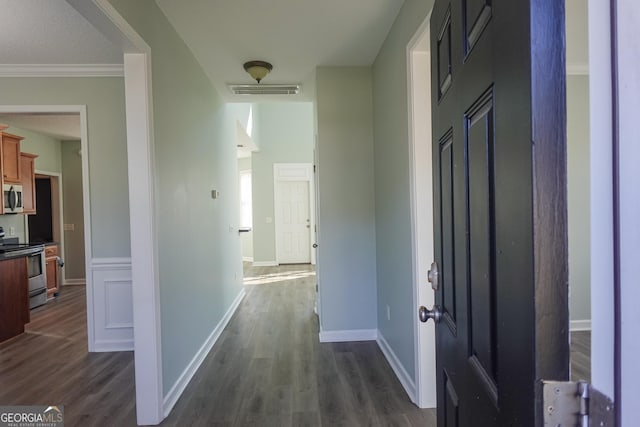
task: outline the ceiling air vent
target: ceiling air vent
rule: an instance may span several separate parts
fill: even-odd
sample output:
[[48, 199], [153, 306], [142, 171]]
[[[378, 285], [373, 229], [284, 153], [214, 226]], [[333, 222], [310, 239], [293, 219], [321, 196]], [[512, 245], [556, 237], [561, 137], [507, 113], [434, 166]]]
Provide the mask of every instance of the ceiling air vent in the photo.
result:
[[232, 93], [238, 95], [297, 95], [300, 91], [300, 85], [298, 84], [291, 85], [273, 84], [269, 85], [263, 84], [230, 84], [228, 86]]

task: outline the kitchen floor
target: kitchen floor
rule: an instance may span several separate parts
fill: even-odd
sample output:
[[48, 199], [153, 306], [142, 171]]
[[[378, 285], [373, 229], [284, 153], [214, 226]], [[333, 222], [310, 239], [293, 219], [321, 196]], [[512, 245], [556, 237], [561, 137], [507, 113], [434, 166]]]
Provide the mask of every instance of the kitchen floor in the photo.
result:
[[80, 426], [135, 425], [135, 402], [133, 352], [105, 353], [87, 353], [86, 299], [84, 286], [67, 286], [62, 288], [60, 296], [44, 305], [31, 311], [31, 322], [26, 325], [26, 332], [0, 345], [0, 405], [64, 405], [65, 426]]

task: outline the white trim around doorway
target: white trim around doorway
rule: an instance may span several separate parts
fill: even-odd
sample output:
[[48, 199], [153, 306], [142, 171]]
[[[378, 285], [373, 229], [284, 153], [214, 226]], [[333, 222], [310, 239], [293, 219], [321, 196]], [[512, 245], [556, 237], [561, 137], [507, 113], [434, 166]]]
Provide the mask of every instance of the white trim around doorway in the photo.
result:
[[[89, 173], [87, 116], [86, 105], [0, 105], [0, 114], [9, 113], [20, 113], [31, 114], [35, 113], [56, 114], [78, 114], [80, 117], [80, 121], [82, 160], [82, 180], [83, 208], [85, 232], [84, 238], [85, 252], [85, 271], [90, 273], [92, 263], [90, 185]], [[87, 322], [88, 348], [90, 352], [95, 351], [95, 329], [93, 299], [93, 284], [88, 273], [86, 280]], [[62, 201], [62, 187], [60, 187], [59, 197], [60, 211], [60, 218], [63, 222], [62, 210], [63, 208]], [[62, 177], [59, 173], [36, 171], [40, 173], [53, 176]], [[64, 246], [62, 232], [63, 232], [61, 227], [61, 250]]]
[[[434, 294], [426, 280], [428, 267], [434, 258], [433, 245], [432, 162], [431, 125], [431, 113], [430, 32], [430, 12], [412, 38], [406, 48], [407, 66], [407, 84], [409, 120], [408, 124], [409, 138], [410, 191], [411, 211], [412, 267], [414, 303], [412, 309], [417, 312], [419, 306], [431, 307], [434, 303]], [[416, 315], [414, 325], [415, 379], [414, 403], [421, 408], [436, 408], [435, 326], [433, 322], [420, 323]]]
[[279, 265], [281, 260], [279, 253], [279, 243], [278, 245], [280, 222], [277, 208], [279, 199], [278, 192], [278, 183], [284, 181], [306, 181], [308, 185], [310, 225], [309, 238], [309, 245], [310, 261], [312, 265], [316, 265], [316, 252], [312, 246], [315, 227], [316, 227], [315, 196], [315, 191], [313, 163], [273, 163], [274, 187], [274, 217], [275, 239], [275, 250], [276, 258], [275, 265]]
[[158, 425], [164, 418], [163, 404], [164, 400], [162, 365], [159, 283], [155, 205], [155, 181], [151, 55], [151, 48], [107, 0], [66, 0], [97, 29], [124, 53], [124, 69], [129, 199], [132, 298], [134, 335], [134, 351], [137, 421], [139, 425]]

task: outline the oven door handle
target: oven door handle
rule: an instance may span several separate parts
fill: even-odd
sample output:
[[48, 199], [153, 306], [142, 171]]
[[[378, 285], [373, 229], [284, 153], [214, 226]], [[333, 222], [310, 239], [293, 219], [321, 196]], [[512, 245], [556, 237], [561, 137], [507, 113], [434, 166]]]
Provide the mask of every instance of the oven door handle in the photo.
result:
[[29, 292], [29, 297], [31, 298], [41, 294], [46, 293], [47, 290], [46, 287], [41, 288], [37, 289]]

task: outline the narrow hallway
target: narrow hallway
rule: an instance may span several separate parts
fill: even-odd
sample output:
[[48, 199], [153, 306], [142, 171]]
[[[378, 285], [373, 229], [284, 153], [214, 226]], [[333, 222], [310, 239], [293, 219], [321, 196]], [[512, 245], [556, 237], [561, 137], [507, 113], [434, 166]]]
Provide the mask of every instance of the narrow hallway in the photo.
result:
[[187, 388], [171, 414], [161, 425], [280, 426], [390, 426], [435, 426], [435, 410], [421, 410], [411, 403], [375, 342], [337, 343], [318, 343], [318, 319], [313, 311], [315, 292], [315, 272], [310, 265], [290, 265], [277, 267], [245, 268], [246, 297], [213, 349]]

